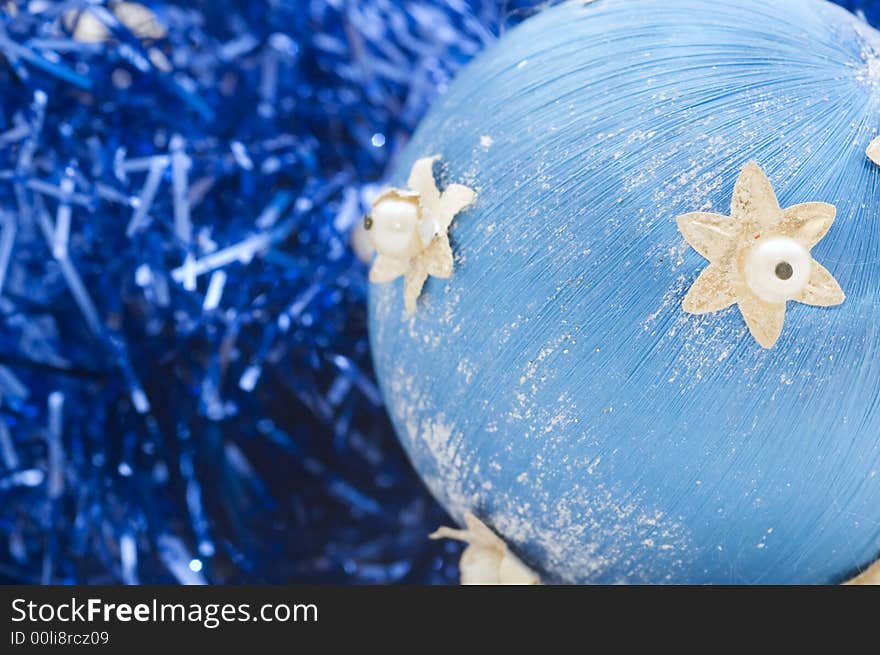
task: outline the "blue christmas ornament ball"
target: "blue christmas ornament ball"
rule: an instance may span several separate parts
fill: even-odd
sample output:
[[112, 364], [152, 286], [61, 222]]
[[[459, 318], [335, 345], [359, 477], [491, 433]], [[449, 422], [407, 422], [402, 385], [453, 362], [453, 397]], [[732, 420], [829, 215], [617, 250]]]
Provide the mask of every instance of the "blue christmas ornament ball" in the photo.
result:
[[[586, 583], [837, 583], [880, 557], [880, 169], [864, 153], [880, 127], [880, 34], [853, 14], [824, 1], [603, 0], [562, 3], [510, 32], [462, 73], [424, 121], [398, 164], [393, 184], [404, 187], [411, 164], [423, 156], [440, 155], [436, 179], [475, 187], [478, 200], [451, 225], [455, 270], [451, 280], [428, 279], [413, 317], [404, 312], [401, 281], [370, 288], [370, 332], [377, 373], [397, 433], [430, 490], [458, 520], [471, 510], [501, 535], [546, 581]], [[681, 302], [706, 263], [682, 238], [674, 218], [693, 210], [728, 214], [736, 176], [750, 160], [758, 163], [773, 183], [782, 207], [819, 200], [837, 206], [837, 220], [813, 253], [845, 289], [847, 302], [831, 309], [789, 303], [784, 331], [774, 348], [763, 349], [750, 335], [736, 307], [699, 317], [684, 313]]]

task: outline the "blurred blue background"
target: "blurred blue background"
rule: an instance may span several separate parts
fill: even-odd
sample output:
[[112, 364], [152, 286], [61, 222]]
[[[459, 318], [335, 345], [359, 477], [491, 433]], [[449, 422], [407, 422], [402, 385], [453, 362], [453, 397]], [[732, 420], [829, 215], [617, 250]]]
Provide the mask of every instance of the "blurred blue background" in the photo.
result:
[[[461, 67], [502, 33], [548, 3], [524, 0], [201, 0], [186, 2], [0, 0], [0, 540], [0, 583], [417, 583], [456, 582], [459, 545], [427, 541], [426, 534], [448, 519], [412, 472], [395, 439], [373, 379], [366, 335], [366, 269], [349, 247], [352, 229], [419, 120]], [[880, 2], [841, 1], [870, 20], [880, 20]]]

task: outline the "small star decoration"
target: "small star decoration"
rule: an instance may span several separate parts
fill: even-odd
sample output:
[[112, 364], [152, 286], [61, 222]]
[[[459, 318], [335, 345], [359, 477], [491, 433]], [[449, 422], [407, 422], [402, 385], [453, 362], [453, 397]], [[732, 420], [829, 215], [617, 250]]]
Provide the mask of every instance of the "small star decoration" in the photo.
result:
[[461, 585], [541, 585], [540, 577], [521, 561], [507, 546], [505, 542], [471, 512], [467, 512], [464, 517], [466, 529], [462, 530], [445, 527], [441, 527], [428, 537], [432, 539], [448, 538], [462, 541], [468, 544], [462, 554], [459, 565]]
[[450, 278], [453, 272], [453, 256], [448, 235], [449, 228], [455, 216], [475, 202], [476, 192], [461, 184], [451, 184], [441, 194], [436, 185], [433, 169], [437, 157], [428, 157], [417, 160], [411, 169], [407, 190], [389, 189], [380, 194], [373, 203], [371, 214], [365, 218], [364, 225], [377, 252], [370, 273], [370, 282], [385, 283], [404, 275], [404, 303], [407, 314], [415, 313], [417, 300], [428, 277]]
[[752, 162], [745, 166], [735, 185], [730, 216], [707, 213], [688, 213], [677, 218], [678, 227], [688, 243], [710, 263], [694, 283], [684, 300], [683, 309], [690, 314], [704, 314], [719, 311], [736, 303], [752, 335], [761, 346], [770, 349], [777, 343], [783, 328], [787, 301], [791, 300], [809, 305], [824, 307], [839, 305], [845, 301], [845, 294], [831, 273], [813, 259], [810, 251], [826, 235], [836, 217], [836, 208], [830, 204], [813, 202], [781, 209], [770, 181], [756, 163]]

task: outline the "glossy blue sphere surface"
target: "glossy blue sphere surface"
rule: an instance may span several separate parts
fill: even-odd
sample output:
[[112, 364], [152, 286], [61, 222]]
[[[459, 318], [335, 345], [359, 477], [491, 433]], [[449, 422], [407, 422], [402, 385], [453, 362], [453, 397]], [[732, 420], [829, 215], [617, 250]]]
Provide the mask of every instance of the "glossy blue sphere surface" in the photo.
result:
[[[370, 328], [376, 368], [396, 431], [429, 488], [457, 518], [473, 510], [549, 581], [613, 583], [834, 583], [858, 571], [880, 555], [880, 170], [864, 153], [880, 127], [880, 35], [840, 7], [818, 0], [674, 0], [600, 0], [568, 3], [546, 11], [503, 37], [459, 77], [421, 126], [399, 164], [394, 184], [404, 185], [411, 163], [422, 156], [441, 155], [440, 183], [465, 183], [478, 190], [476, 205], [458, 216], [450, 231], [457, 270], [450, 280], [429, 279], [413, 318], [404, 313], [400, 281], [372, 287]], [[790, 303], [782, 338], [770, 351], [755, 344], [736, 308], [700, 317], [684, 314], [681, 300], [706, 263], [681, 237], [674, 218], [697, 209], [727, 214], [737, 174], [749, 160], [757, 160], [774, 184], [782, 207], [818, 200], [837, 205], [837, 221], [813, 254], [832, 272], [849, 297], [842, 306], [826, 309]]]

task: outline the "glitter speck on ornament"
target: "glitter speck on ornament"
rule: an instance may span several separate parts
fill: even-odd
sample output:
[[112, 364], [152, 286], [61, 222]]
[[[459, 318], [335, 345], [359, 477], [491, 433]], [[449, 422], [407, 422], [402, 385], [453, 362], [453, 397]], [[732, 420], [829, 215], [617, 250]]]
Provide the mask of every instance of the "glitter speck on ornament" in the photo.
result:
[[435, 97], [467, 61], [542, 3], [446, 2], [439, 0], [313, 2], [31, 2], [9, 0], [0, 7], [0, 443], [0, 581], [22, 583], [454, 582], [460, 545], [428, 541], [427, 535], [447, 517], [426, 492], [396, 442], [373, 378], [365, 326], [366, 266], [351, 250], [351, 239], [392, 162]]

